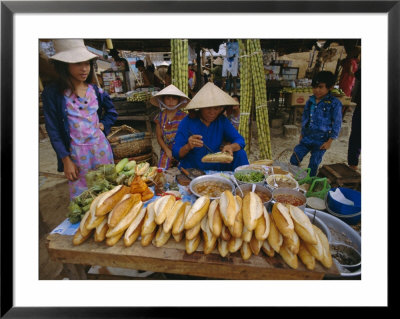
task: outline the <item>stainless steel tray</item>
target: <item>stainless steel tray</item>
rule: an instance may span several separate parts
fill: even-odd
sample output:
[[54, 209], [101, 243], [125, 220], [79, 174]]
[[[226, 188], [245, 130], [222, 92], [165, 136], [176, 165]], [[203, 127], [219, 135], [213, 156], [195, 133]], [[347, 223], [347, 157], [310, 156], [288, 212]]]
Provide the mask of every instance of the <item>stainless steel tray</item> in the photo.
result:
[[[331, 234], [331, 242], [342, 242], [351, 246], [353, 246], [361, 255], [361, 238], [360, 234], [340, 219], [325, 212], [308, 208], [304, 210], [309, 213], [314, 215], [320, 219], [325, 223], [329, 230]], [[334, 261], [342, 277], [355, 277], [361, 275], [361, 268], [351, 271], [343, 267], [334, 259]]]

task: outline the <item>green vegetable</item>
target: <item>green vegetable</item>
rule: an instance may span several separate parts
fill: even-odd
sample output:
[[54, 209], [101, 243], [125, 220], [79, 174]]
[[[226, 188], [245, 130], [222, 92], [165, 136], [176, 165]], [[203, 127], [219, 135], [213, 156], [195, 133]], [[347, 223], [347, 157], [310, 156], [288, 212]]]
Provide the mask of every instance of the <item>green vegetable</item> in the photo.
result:
[[124, 167], [125, 172], [126, 171], [131, 171], [129, 170], [135, 169], [136, 165], [136, 161], [135, 160], [131, 160], [133, 161], [129, 161]]
[[238, 172], [234, 174], [234, 175], [236, 179], [242, 182], [251, 183], [255, 183], [262, 182], [265, 178], [264, 174], [260, 172]]
[[120, 160], [115, 167], [116, 172], [119, 173], [123, 170], [124, 166], [129, 162], [129, 159], [127, 158], [123, 158], [125, 159]]

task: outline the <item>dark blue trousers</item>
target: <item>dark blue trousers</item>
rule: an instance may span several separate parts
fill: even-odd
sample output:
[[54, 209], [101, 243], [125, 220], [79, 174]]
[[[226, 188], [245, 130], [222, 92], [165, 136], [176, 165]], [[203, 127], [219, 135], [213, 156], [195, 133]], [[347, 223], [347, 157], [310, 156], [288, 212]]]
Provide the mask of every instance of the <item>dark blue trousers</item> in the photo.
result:
[[310, 135], [307, 135], [303, 137], [299, 144], [295, 146], [294, 151], [290, 159], [290, 162], [292, 165], [299, 166], [304, 157], [311, 151], [311, 155], [309, 163], [308, 168], [310, 168], [310, 176], [315, 176], [317, 173], [319, 165], [326, 150], [320, 150], [320, 146], [328, 140], [327, 136], [324, 134], [314, 134]]

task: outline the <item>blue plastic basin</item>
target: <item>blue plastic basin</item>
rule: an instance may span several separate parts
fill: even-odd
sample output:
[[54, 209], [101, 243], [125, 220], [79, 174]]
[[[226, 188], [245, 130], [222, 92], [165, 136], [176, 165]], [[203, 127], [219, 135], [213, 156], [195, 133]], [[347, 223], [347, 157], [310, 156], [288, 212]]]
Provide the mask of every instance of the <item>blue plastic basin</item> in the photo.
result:
[[341, 219], [347, 223], [352, 225], [356, 224], [360, 221], [361, 217], [361, 193], [358, 191], [352, 189], [339, 187], [340, 190], [345, 197], [346, 198], [354, 202], [354, 206], [344, 204], [337, 201], [330, 196], [330, 191], [335, 191], [337, 188], [332, 188], [327, 195], [327, 202], [330, 213], [335, 216]]

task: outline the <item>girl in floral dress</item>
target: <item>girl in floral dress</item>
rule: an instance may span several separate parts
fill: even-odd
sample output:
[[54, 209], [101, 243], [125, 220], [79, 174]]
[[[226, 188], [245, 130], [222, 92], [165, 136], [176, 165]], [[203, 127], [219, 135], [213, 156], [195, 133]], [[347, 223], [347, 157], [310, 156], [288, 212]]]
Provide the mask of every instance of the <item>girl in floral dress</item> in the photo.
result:
[[88, 51], [84, 44], [83, 40], [76, 40], [65, 39], [61, 40], [53, 40], [56, 54], [51, 57], [59, 77], [58, 82], [51, 84], [44, 89], [42, 96], [46, 128], [52, 145], [57, 155], [58, 163], [58, 171], [63, 172], [69, 181], [70, 200], [80, 195], [87, 188], [85, 176], [89, 170], [95, 169], [98, 165], [114, 163], [112, 150], [106, 137], [117, 117], [117, 113], [108, 94], [101, 89], [91, 83], [94, 74], [93, 67], [94, 60], [97, 56]]
[[158, 165], [159, 168], [167, 169], [171, 167], [176, 167], [178, 163], [172, 156], [172, 147], [174, 143], [177, 130], [181, 120], [188, 114], [181, 110], [190, 100], [185, 94], [173, 85], [172, 84], [167, 87], [151, 98], [150, 102], [154, 105], [160, 107], [160, 111], [154, 119], [156, 126], [156, 133], [157, 141], [160, 146], [160, 155]]

